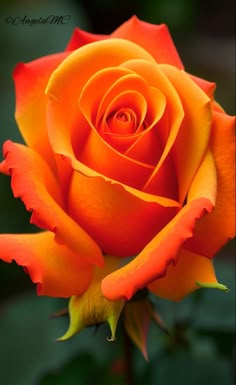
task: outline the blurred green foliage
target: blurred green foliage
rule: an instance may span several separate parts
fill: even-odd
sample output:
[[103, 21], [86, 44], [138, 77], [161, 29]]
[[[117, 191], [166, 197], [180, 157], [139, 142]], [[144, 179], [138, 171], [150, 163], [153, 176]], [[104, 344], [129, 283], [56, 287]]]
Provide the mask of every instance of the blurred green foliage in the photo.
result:
[[[21, 61], [26, 62], [38, 57], [63, 50], [75, 26], [97, 33], [109, 33], [134, 13], [140, 18], [153, 23], [167, 23], [187, 70], [217, 83], [217, 98], [229, 113], [235, 113], [234, 59], [233, 16], [233, 2], [229, 0], [222, 2], [187, 0], [164, 0], [137, 2], [99, 0], [75, 1], [20, 1], [1, 1], [0, 26], [0, 47], [1, 51], [0, 70], [0, 145], [8, 138], [15, 141], [22, 141], [14, 119], [14, 89], [11, 74], [16, 64]], [[50, 314], [66, 305], [64, 300], [37, 298], [29, 278], [16, 264], [8, 265], [1, 262], [0, 267], [0, 365], [0, 379], [2, 385], [95, 385], [124, 385], [124, 375], [122, 370], [123, 348], [122, 329], [118, 330], [116, 343], [107, 343], [106, 338], [108, 330], [104, 325], [95, 333], [94, 329], [87, 329], [73, 339], [63, 343], [55, 343], [56, 338], [62, 335], [68, 326], [67, 318], [49, 320]], [[219, 280], [230, 288], [230, 292], [226, 293], [210, 290], [201, 290], [178, 304], [154, 298], [157, 309], [168, 325], [172, 334], [167, 337], [152, 324], [149, 333], [148, 341], [149, 363], [145, 362], [139, 351], [135, 348], [133, 354], [135, 384], [140, 385], [183, 385], [187, 384], [216, 385], [233, 385], [235, 349], [235, 275], [232, 257], [235, 249], [232, 243], [216, 259], [216, 270], [219, 276]], [[21, 201], [12, 197], [9, 178], [0, 174], [0, 232], [27, 232], [36, 230], [29, 222], [30, 214], [26, 212]], [[31, 26], [6, 24], [6, 17], [27, 16], [32, 18], [43, 17], [51, 14], [72, 16], [66, 25], [37, 25]]]

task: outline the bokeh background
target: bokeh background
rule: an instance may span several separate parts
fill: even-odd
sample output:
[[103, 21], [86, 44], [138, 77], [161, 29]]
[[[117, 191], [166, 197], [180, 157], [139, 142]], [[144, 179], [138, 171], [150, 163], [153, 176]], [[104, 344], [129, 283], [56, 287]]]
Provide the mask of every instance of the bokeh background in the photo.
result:
[[[76, 26], [94, 33], [109, 33], [135, 13], [141, 19], [157, 24], [165, 22], [168, 26], [187, 71], [217, 83], [216, 97], [229, 114], [235, 114], [235, 8], [233, 0], [216, 1], [192, 0], [148, 0], [135, 2], [126, 0], [91, 0], [25, 1], [1, 0], [0, 8], [0, 147], [7, 138], [16, 141], [21, 141], [14, 118], [14, 89], [11, 75], [16, 63], [30, 61], [40, 56], [62, 51]], [[65, 306], [65, 300], [36, 297], [35, 288], [21, 268], [14, 264], [8, 265], [0, 262], [0, 381], [2, 385], [87, 385], [91, 384], [124, 385], [123, 341], [122, 332], [118, 329], [117, 342], [112, 344], [105, 341], [109, 332], [105, 325], [96, 332], [92, 329], [86, 330], [71, 340], [63, 343], [55, 343], [56, 338], [62, 335], [68, 326], [68, 320], [64, 318], [48, 320], [52, 313]], [[234, 385], [235, 333], [235, 284], [234, 243], [232, 242], [214, 259], [219, 280], [231, 289], [228, 294], [212, 290], [202, 290], [177, 304], [162, 300], [155, 300], [157, 308], [171, 330], [171, 336], [167, 337], [152, 324], [150, 328], [148, 342], [149, 362], [146, 363], [138, 350], [134, 348], [133, 359], [135, 385], [196, 385]], [[30, 215], [26, 213], [22, 203], [12, 197], [8, 178], [0, 174], [0, 232], [21, 232], [38, 231], [35, 227], [29, 224]], [[68, 23], [63, 25], [31, 25], [23, 24], [13, 25], [9, 18], [22, 17], [34, 18], [45, 17], [50, 15], [62, 16], [69, 15]]]

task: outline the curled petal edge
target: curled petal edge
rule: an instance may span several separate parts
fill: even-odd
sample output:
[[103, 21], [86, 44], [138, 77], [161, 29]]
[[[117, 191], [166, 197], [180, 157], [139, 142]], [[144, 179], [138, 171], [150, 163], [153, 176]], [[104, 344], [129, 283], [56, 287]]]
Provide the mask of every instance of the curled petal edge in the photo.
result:
[[176, 264], [179, 252], [185, 241], [193, 236], [196, 220], [201, 218], [208, 213], [212, 212], [213, 206], [209, 200], [204, 198], [200, 198], [187, 204], [163, 230], [155, 236], [149, 244], [144, 248], [142, 252], [129, 263], [120, 269], [112, 273], [102, 280], [102, 292], [105, 298], [110, 301], [114, 301], [124, 299], [128, 300], [134, 295], [136, 291], [143, 288], [158, 278], [165, 276], [167, 268], [170, 263]]

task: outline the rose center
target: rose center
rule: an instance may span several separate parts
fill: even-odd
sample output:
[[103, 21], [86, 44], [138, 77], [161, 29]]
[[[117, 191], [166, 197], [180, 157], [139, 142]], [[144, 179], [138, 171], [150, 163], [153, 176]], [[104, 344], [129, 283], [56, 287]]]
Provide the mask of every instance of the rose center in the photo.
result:
[[135, 132], [136, 130], [136, 123], [137, 119], [135, 114], [134, 111], [128, 108], [124, 108], [119, 110], [110, 116], [107, 120], [107, 125], [109, 129], [110, 132], [118, 134], [130, 134]]
[[121, 121], [123, 122], [127, 122], [131, 120], [132, 120], [132, 116], [126, 112], [119, 112], [118, 114], [117, 112], [116, 118]]

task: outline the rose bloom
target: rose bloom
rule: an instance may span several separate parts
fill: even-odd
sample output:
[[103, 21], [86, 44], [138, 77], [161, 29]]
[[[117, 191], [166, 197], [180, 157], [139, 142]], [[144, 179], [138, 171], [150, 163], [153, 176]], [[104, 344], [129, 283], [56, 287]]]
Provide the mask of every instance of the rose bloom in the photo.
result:
[[200, 287], [219, 287], [211, 260], [221, 247], [235, 235], [234, 216], [234, 117], [227, 115], [214, 99], [215, 84], [189, 74], [184, 68], [166, 26], [149, 24], [134, 16], [109, 35], [95, 35], [76, 28], [64, 52], [43, 57], [26, 64], [19, 63], [14, 71], [16, 95], [16, 120], [26, 145], [6, 141], [4, 145], [4, 159], [0, 166], [0, 171], [11, 176], [12, 193], [23, 201], [27, 210], [32, 211], [31, 222], [41, 229], [37, 234], [0, 234], [0, 258], [8, 263], [14, 260], [25, 268], [33, 282], [37, 283], [38, 294], [54, 297], [71, 297], [70, 304], [71, 325], [65, 339], [86, 326], [105, 321], [109, 322], [113, 339], [117, 322], [122, 310], [126, 309], [124, 318], [129, 331], [129, 320], [139, 316], [152, 318], [153, 314], [147, 302], [141, 307], [125, 304], [141, 289], [146, 288], [157, 296], [172, 300], [179, 300]]

